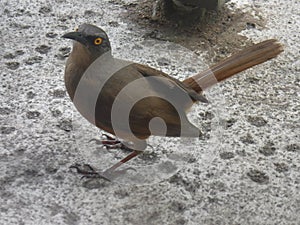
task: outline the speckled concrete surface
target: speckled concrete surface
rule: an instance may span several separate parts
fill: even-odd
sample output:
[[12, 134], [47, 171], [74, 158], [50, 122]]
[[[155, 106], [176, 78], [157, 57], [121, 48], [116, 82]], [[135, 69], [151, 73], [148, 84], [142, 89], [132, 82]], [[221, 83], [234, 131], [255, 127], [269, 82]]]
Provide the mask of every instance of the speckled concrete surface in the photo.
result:
[[[256, 42], [276, 37], [285, 45], [285, 52], [276, 59], [243, 73], [208, 92], [211, 103], [206, 109], [198, 105], [190, 117], [203, 131], [221, 133], [215, 140], [209, 136], [192, 149], [188, 158], [181, 164], [180, 169], [150, 184], [137, 184], [111, 183], [101, 180], [80, 180], [79, 176], [69, 170], [69, 166], [76, 162], [96, 163], [102, 169], [103, 155], [114, 156], [95, 144], [78, 142], [81, 137], [87, 140], [95, 137], [97, 131], [90, 132], [84, 120], [80, 118], [65, 92], [63, 77], [64, 64], [72, 43], [59, 37], [82, 22], [96, 23], [108, 32], [116, 56], [150, 64], [175, 75], [198, 69], [199, 64], [190, 63], [187, 67], [157, 53], [159, 47], [152, 48], [152, 39], [143, 35], [148, 32], [123, 18], [122, 14], [133, 1], [91, 1], [87, 3], [66, 1], [1, 1], [1, 58], [0, 151], [0, 224], [226, 224], [299, 224], [300, 218], [300, 128], [299, 121], [300, 65], [299, 56], [300, 4], [298, 0], [232, 1], [226, 4], [236, 3], [234, 7], [267, 20], [266, 27], [247, 29], [240, 34]], [[182, 142], [177, 145], [178, 140], [168, 140], [159, 148], [157, 155], [151, 152], [136, 160], [135, 164], [147, 165], [154, 158], [157, 162], [164, 153], [161, 149], [169, 149], [174, 153], [183, 154]], [[180, 53], [185, 55], [190, 54], [183, 49]], [[211, 125], [215, 118], [219, 124]], [[170, 43], [159, 43], [164, 47]], [[146, 58], [140, 57], [141, 52]]]

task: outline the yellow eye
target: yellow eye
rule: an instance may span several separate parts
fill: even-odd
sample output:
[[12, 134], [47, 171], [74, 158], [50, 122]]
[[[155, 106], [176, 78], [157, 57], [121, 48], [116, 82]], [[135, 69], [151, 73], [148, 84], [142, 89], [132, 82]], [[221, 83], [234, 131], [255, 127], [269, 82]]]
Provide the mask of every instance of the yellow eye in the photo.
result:
[[102, 42], [103, 41], [102, 38], [99, 37], [95, 39], [94, 42], [95, 45], [100, 45]]

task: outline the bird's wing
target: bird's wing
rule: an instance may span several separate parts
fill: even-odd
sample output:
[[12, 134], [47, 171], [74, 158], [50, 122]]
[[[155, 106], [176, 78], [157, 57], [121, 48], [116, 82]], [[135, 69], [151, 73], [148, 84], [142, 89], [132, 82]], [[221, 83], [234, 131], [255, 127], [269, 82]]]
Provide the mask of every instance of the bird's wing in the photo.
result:
[[[97, 116], [97, 121], [102, 124], [101, 126], [106, 128], [109, 127], [124, 133], [132, 132], [135, 136], [144, 137], [152, 135], [167, 136], [199, 136], [199, 130], [190, 123], [187, 118], [184, 105], [186, 100], [192, 102], [189, 96], [184, 89], [171, 80], [170, 82], [163, 76], [164, 79], [157, 79], [162, 77], [158, 75], [154, 76], [150, 74], [144, 75], [146, 72], [141, 73], [135, 63], [122, 68], [115, 73], [108, 79], [100, 92], [96, 108]], [[161, 120], [151, 120], [154, 118], [161, 118]], [[155, 76], [156, 79], [150, 79]], [[130, 129], [127, 127], [130, 123]]]
[[131, 65], [136, 68], [144, 77], [148, 77], [151, 76], [165, 78], [160, 80], [172, 89], [175, 86], [179, 87], [191, 97], [193, 101], [199, 101], [203, 102], [208, 103], [208, 101], [203, 95], [196, 92], [191, 88], [186, 85], [180, 81], [174, 78], [163, 72], [150, 67], [145, 65], [135, 63]]

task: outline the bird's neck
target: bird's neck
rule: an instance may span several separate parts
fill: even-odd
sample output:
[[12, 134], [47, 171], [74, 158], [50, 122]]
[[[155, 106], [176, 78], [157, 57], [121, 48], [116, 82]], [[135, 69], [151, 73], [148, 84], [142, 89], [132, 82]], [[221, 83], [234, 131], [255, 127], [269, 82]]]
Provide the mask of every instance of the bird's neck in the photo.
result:
[[78, 86], [80, 80], [84, 74], [85, 72], [89, 67], [97, 58], [92, 56], [86, 47], [81, 44], [77, 42], [74, 42], [73, 48], [68, 59], [66, 63], [64, 81], [65, 79], [65, 85], [68, 93], [71, 99], [73, 100], [77, 86]]

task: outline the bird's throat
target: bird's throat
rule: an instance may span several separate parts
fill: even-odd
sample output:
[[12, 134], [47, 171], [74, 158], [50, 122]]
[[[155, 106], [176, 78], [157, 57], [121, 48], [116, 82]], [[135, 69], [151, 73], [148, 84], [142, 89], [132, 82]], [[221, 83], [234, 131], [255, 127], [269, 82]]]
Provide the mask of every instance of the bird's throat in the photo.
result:
[[76, 89], [80, 80], [84, 74], [84, 73], [89, 67], [93, 62], [95, 60], [90, 53], [86, 47], [81, 44], [77, 42], [74, 42], [73, 48], [68, 59], [66, 63], [64, 79], [65, 81], [65, 85], [68, 93], [71, 99], [73, 100]]

